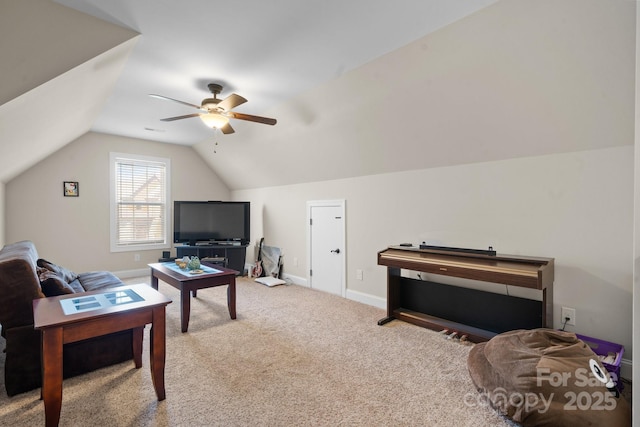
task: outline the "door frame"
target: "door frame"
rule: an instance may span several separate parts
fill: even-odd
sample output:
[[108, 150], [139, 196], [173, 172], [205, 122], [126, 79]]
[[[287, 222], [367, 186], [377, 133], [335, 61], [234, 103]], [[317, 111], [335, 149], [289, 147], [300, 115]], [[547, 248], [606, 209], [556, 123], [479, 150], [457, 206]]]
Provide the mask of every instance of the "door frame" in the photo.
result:
[[339, 207], [343, 221], [342, 240], [341, 245], [342, 249], [340, 254], [342, 262], [342, 268], [341, 275], [342, 277], [341, 296], [346, 298], [346, 290], [347, 286], [346, 279], [346, 211], [345, 207], [346, 203], [345, 199], [336, 199], [334, 200], [319, 200], [307, 201], [306, 206], [307, 216], [306, 220], [307, 250], [307, 269], [306, 274], [308, 286], [313, 289], [311, 271], [312, 264], [311, 247], [311, 211], [313, 207]]

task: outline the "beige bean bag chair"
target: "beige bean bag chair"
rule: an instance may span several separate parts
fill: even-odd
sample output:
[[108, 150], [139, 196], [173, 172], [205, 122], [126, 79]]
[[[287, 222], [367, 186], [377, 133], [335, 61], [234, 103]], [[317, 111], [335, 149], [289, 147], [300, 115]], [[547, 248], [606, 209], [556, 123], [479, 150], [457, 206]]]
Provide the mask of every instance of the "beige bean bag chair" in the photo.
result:
[[470, 352], [468, 360], [468, 370], [480, 394], [464, 403], [478, 405], [489, 405], [523, 426], [552, 426], [556, 427], [593, 426], [606, 427], [631, 426], [631, 412], [629, 404], [616, 390], [612, 380], [593, 351], [572, 333], [546, 329], [510, 331], [496, 336], [489, 341], [475, 345]]

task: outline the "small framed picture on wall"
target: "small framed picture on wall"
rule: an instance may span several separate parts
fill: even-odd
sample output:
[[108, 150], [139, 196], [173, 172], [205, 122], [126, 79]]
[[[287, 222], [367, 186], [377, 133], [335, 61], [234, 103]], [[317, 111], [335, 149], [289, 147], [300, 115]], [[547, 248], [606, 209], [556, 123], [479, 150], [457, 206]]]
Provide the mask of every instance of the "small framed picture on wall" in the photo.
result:
[[79, 195], [79, 187], [78, 182], [66, 181], [63, 182], [64, 193], [63, 193], [65, 197], [78, 197]]

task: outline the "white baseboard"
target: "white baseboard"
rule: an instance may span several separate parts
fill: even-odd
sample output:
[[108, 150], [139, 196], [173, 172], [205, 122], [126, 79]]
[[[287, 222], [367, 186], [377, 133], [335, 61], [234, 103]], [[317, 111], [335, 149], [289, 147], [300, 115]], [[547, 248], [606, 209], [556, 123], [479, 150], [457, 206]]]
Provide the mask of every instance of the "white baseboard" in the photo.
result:
[[347, 289], [346, 294], [347, 299], [353, 300], [359, 302], [379, 308], [386, 309], [387, 305], [386, 299], [378, 297], [365, 293], [357, 291]]
[[628, 359], [623, 359], [621, 360], [620, 371], [620, 376], [625, 379], [631, 381], [633, 377], [632, 374], [632, 361]]
[[305, 287], [309, 287], [309, 285], [307, 279], [305, 278], [284, 273], [282, 276], [282, 279], [290, 283], [301, 286]]
[[[357, 291], [346, 289], [346, 298], [352, 300], [369, 305], [379, 308], [386, 309], [387, 307], [386, 299], [378, 297], [365, 293]], [[306, 287], [310, 287], [307, 279], [301, 277], [288, 274], [284, 273], [282, 276], [283, 279], [290, 283], [301, 286]]]
[[148, 268], [143, 268], [145, 269], [125, 270], [113, 272], [112, 272], [115, 276], [121, 279], [135, 278], [136, 277], [150, 276], [150, 269]]
[[[386, 299], [375, 296], [365, 293], [357, 291], [346, 289], [346, 298], [352, 300], [386, 310], [387, 306]], [[281, 278], [290, 283], [301, 286], [306, 287], [310, 287], [307, 279], [302, 277], [292, 275], [284, 273]]]

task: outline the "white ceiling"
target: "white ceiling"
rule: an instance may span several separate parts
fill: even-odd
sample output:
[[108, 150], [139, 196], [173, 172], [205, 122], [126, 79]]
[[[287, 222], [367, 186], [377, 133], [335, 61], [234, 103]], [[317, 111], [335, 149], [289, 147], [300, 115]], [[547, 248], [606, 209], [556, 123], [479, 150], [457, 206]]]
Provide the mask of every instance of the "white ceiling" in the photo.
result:
[[196, 119], [188, 119], [169, 123], [161, 122], [162, 118], [198, 112], [182, 105], [149, 97], [152, 92], [195, 104], [209, 95], [207, 83], [220, 82], [225, 87], [220, 97], [236, 93], [248, 99], [248, 103], [236, 108], [238, 112], [261, 115], [272, 106], [285, 102], [301, 92], [325, 82], [495, 2], [496, 0], [361, 0], [337, 1], [264, 0], [232, 1], [192, 0], [183, 1], [165, 0], [55, 0], [61, 4], [101, 19], [133, 30], [141, 34], [109, 98], [91, 127], [93, 131], [179, 144], [191, 145], [211, 137], [211, 131]]

